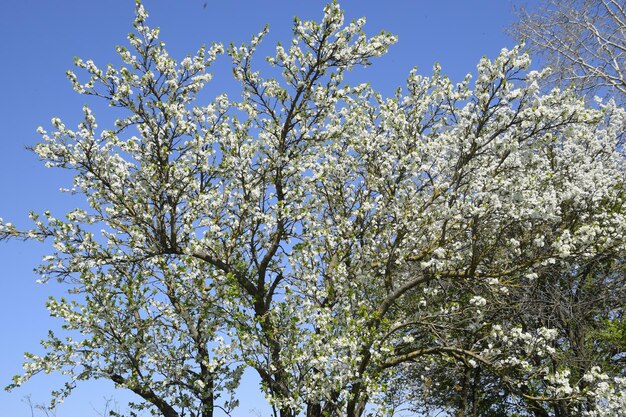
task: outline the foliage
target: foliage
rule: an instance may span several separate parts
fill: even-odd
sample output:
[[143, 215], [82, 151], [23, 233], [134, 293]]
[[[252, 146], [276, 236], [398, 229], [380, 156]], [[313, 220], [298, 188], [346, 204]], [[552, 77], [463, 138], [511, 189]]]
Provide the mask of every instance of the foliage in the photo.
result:
[[[63, 372], [69, 383], [53, 397], [61, 401], [79, 381], [103, 377], [138, 394], [137, 410], [146, 409], [167, 417], [212, 416], [218, 407], [228, 413], [237, 405], [236, 389], [243, 368], [254, 368], [277, 416], [360, 416], [369, 411], [388, 415], [408, 400], [418, 407], [449, 407], [431, 394], [433, 385], [469, 392], [469, 378], [492, 387], [502, 412], [536, 412], [551, 403], [592, 416], [625, 414], [626, 381], [614, 368], [602, 369], [593, 361], [581, 368], [566, 368], [560, 323], [533, 317], [526, 309], [551, 306], [535, 296], [542, 288], [547, 295], [562, 282], [582, 288], [586, 276], [618, 286], [625, 235], [623, 136], [626, 114], [612, 103], [593, 110], [570, 91], [539, 92], [542, 72], [525, 72], [530, 60], [518, 47], [478, 64], [476, 79], [454, 84], [436, 68], [430, 78], [410, 73], [405, 91], [385, 99], [368, 85], [346, 85], [345, 72], [383, 54], [396, 39], [386, 32], [367, 39], [362, 30], [364, 19], [345, 24], [338, 4], [327, 5], [321, 23], [295, 20], [293, 41], [267, 59], [278, 78], [264, 77], [254, 64], [254, 54], [267, 29], [242, 46], [227, 49], [243, 93], [240, 102], [221, 95], [206, 105], [197, 104], [196, 95], [211, 78], [207, 70], [223, 48], [217, 44], [177, 63], [167, 53], [156, 29], [147, 28], [144, 8], [138, 3], [131, 49], [118, 48], [123, 66], [101, 69], [90, 61], [75, 61], [90, 77], [86, 82], [67, 72], [76, 92], [101, 98], [126, 113], [108, 129], [99, 129], [91, 109], [84, 107], [84, 121], [73, 131], [54, 117], [52, 134], [40, 129], [43, 140], [33, 148], [45, 164], [74, 172], [72, 192], [86, 197], [86, 205], [61, 217], [31, 214], [35, 228], [23, 231], [0, 221], [0, 238], [52, 240], [55, 251], [40, 268], [43, 282], [53, 278], [68, 285], [68, 297], [48, 301], [49, 312], [64, 321], [62, 336], [51, 331], [42, 356], [30, 355], [16, 387], [38, 372]], [[424, 378], [403, 390], [395, 382], [417, 368]], [[590, 312], [599, 323], [622, 314], [621, 306], [611, 304], [610, 315]], [[449, 409], [464, 412], [470, 405], [465, 395]]]

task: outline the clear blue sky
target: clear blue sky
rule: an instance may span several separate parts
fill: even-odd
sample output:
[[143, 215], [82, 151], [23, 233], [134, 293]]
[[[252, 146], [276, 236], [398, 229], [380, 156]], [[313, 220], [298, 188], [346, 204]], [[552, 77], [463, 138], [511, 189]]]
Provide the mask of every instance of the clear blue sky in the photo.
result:
[[[93, 60], [98, 64], [116, 63], [114, 45], [126, 45], [126, 35], [131, 30], [134, 0], [6, 0], [0, 8], [0, 127], [0, 217], [19, 225], [28, 226], [28, 210], [43, 212], [46, 208], [59, 215], [73, 206], [72, 198], [56, 190], [70, 184], [68, 173], [46, 169], [24, 148], [37, 142], [36, 126], [48, 127], [51, 116], [60, 116], [70, 127], [80, 117], [82, 105], [92, 101], [74, 93], [65, 77], [65, 71], [71, 68], [74, 56]], [[418, 66], [420, 73], [429, 74], [433, 64], [438, 61], [453, 80], [461, 80], [466, 73], [472, 72], [481, 56], [495, 57], [502, 47], [511, 47], [514, 43], [503, 31], [514, 19], [513, 6], [535, 2], [530, 0], [350, 0], [341, 2], [348, 19], [367, 16], [367, 32], [373, 34], [385, 29], [399, 36], [399, 41], [388, 55], [378, 60], [365, 72], [358, 74], [385, 94], [391, 94], [396, 87], [402, 85], [412, 67]], [[161, 37], [174, 57], [180, 58], [213, 41], [241, 43], [269, 23], [271, 35], [264, 41], [268, 45], [280, 40], [288, 42], [293, 17], [320, 19], [325, 0], [218, 1], [214, 0], [145, 0], [144, 4], [150, 14], [148, 25], [161, 27]], [[63, 287], [55, 283], [37, 285], [32, 271], [49, 247], [45, 244], [12, 242], [0, 244], [0, 387], [8, 384], [12, 375], [20, 371], [23, 351], [41, 353], [38, 342], [50, 328], [58, 328], [61, 323], [50, 319], [44, 306], [47, 295], [63, 293]], [[131, 397], [113, 390], [112, 384], [100, 382], [84, 385], [58, 409], [57, 417], [91, 417], [103, 410], [104, 398], [113, 395], [122, 402]], [[31, 412], [22, 399], [31, 394], [34, 403], [45, 402], [60, 378], [42, 374], [12, 393], [0, 392], [0, 417], [29, 417]], [[252, 377], [244, 381], [241, 404], [236, 416], [253, 416], [251, 409], [266, 410]], [[228, 81], [230, 74], [227, 58], [223, 57], [216, 69], [211, 88], [219, 92], [222, 85], [232, 96]]]

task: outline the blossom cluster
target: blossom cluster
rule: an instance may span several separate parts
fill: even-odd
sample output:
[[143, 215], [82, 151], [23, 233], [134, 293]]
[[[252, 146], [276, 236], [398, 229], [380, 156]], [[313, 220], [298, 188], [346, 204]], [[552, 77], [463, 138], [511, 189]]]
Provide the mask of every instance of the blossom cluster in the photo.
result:
[[[174, 417], [187, 410], [206, 416], [219, 395], [228, 394], [221, 406], [228, 411], [237, 404], [236, 391], [244, 367], [256, 370], [268, 401], [285, 417], [306, 413], [360, 417], [369, 406], [391, 414], [400, 391], [404, 402], [428, 391], [419, 401], [435, 401], [434, 387], [445, 397], [465, 390], [448, 380], [486, 377], [490, 388], [532, 408], [557, 403], [584, 409], [588, 416], [624, 415], [624, 377], [599, 365], [581, 371], [566, 360], [575, 343], [566, 313], [573, 290], [581, 298], [590, 287], [625, 289], [619, 278], [626, 241], [623, 138], [626, 112], [611, 102], [592, 109], [568, 90], [543, 92], [538, 84], [545, 71], [527, 71], [531, 61], [521, 45], [479, 62], [475, 81], [470, 75], [455, 85], [436, 65], [430, 78], [411, 71], [405, 88], [387, 99], [366, 84], [346, 85], [346, 71], [384, 54], [397, 38], [387, 33], [366, 37], [362, 18], [345, 25], [341, 8], [336, 3], [326, 6], [321, 23], [295, 20], [293, 41], [267, 60], [279, 77], [266, 76], [254, 66], [255, 51], [268, 32], [266, 28], [248, 44], [227, 49], [243, 94], [238, 101], [221, 94], [208, 104], [198, 105], [198, 94], [211, 77], [208, 69], [224, 48], [216, 44], [178, 62], [168, 54], [157, 30], [147, 27], [145, 11], [139, 2], [129, 48], [117, 48], [123, 66], [100, 68], [92, 61], [76, 60], [75, 64], [89, 79], [83, 83], [73, 71], [67, 74], [76, 92], [100, 98], [124, 112], [109, 129], [99, 128], [91, 108], [83, 107], [84, 120], [73, 130], [56, 117], [34, 150], [47, 166], [68, 169], [75, 175], [70, 191], [85, 196], [86, 205], [61, 217], [31, 215], [35, 227], [24, 232], [0, 219], [0, 238], [51, 239], [55, 252], [45, 258], [39, 270], [43, 281], [53, 278], [68, 285], [68, 297], [48, 301], [49, 312], [64, 321], [62, 336], [51, 332], [42, 355], [29, 355], [17, 386], [40, 371], [66, 373], [69, 385], [55, 395], [61, 400], [81, 380], [105, 377], [143, 398], [137, 406]], [[392, 385], [418, 370], [409, 395]], [[591, 313], [591, 320], [613, 320], [618, 310]]]

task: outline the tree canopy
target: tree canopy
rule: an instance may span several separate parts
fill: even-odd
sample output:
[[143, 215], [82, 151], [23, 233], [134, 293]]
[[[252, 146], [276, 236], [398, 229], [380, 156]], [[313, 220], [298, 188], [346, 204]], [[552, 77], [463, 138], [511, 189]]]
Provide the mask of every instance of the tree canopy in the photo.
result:
[[39, 268], [42, 280], [55, 279], [67, 286], [67, 297], [49, 300], [48, 311], [63, 321], [62, 329], [50, 332], [41, 355], [29, 354], [23, 375], [16, 377], [12, 389], [39, 372], [62, 372], [68, 383], [52, 395], [56, 401], [71, 393], [77, 382], [105, 378], [137, 395], [136, 411], [147, 410], [166, 417], [211, 417], [220, 410], [229, 414], [239, 403], [236, 390], [243, 369], [255, 370], [276, 416], [361, 416], [368, 413], [392, 414], [402, 407], [460, 415], [626, 416], [624, 296], [625, 203], [623, 142], [626, 112], [611, 101], [591, 109], [571, 90], [541, 92], [540, 83], [546, 71], [527, 71], [531, 59], [519, 46], [479, 62], [476, 76], [453, 84], [437, 66], [428, 78], [413, 71], [394, 97], [384, 97], [367, 84], [348, 85], [345, 72], [384, 54], [397, 39], [387, 32], [368, 38], [363, 32], [364, 18], [346, 24], [338, 3], [327, 5], [321, 22], [295, 20], [292, 41], [278, 46], [262, 72], [254, 52], [268, 30], [255, 35], [249, 44], [227, 48], [242, 97], [218, 96], [204, 104], [197, 95], [211, 78], [209, 67], [225, 49], [217, 43], [177, 62], [167, 52], [157, 30], [147, 26], [145, 9], [138, 3], [129, 48], [119, 47], [120, 67], [76, 59], [75, 65], [87, 76], [67, 74], [77, 93], [104, 100], [120, 115], [111, 127], [99, 128], [94, 113], [85, 105], [83, 121], [73, 130], [56, 117], [33, 150], [47, 166], [69, 170], [75, 177], [69, 192], [84, 197], [84, 206], [62, 215], [32, 213], [33, 229], [22, 230], [0, 221], [0, 238], [51, 241], [54, 250]]

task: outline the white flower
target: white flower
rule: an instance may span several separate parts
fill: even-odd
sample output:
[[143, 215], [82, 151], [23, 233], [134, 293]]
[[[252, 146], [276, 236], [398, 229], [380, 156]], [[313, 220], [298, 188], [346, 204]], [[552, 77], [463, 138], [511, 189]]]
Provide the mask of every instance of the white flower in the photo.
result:
[[484, 298], [480, 296], [476, 295], [477, 296], [473, 296], [469, 301], [470, 305], [474, 305], [479, 307], [484, 306], [487, 304], [487, 300]]

